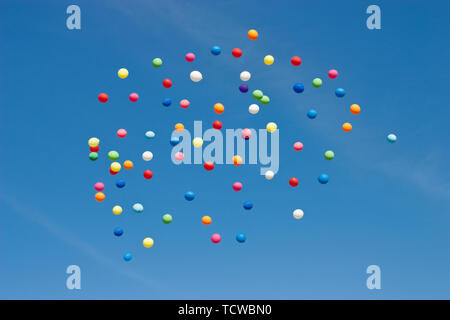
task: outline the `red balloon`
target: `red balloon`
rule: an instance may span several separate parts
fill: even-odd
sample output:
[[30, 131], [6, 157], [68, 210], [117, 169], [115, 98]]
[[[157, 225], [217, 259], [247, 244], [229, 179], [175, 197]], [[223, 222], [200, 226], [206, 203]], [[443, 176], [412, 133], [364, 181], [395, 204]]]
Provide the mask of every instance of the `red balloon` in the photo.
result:
[[119, 172], [115, 172], [111, 170], [111, 169], [110, 167], [109, 171], [111, 175], [115, 175]]
[[208, 161], [204, 163], [204, 168], [208, 171], [210, 171], [214, 169], [214, 163], [210, 161]]
[[152, 171], [150, 170], [145, 170], [143, 176], [144, 174], [145, 179], [151, 179], [153, 175]]
[[232, 51], [232, 55], [236, 58], [238, 58], [242, 56], [242, 50], [238, 48], [234, 48]]
[[107, 94], [105, 93], [101, 93], [98, 95], [98, 99], [101, 103], [105, 103], [107, 102], [109, 98]]
[[217, 120], [218, 121], [214, 121], [213, 124], [213, 128], [219, 130], [222, 128], [222, 124], [221, 122]]
[[289, 180], [289, 184], [293, 187], [296, 187], [299, 183], [298, 179], [294, 177], [293, 177]]
[[301, 58], [297, 56], [295, 56], [291, 58], [291, 61], [292, 65], [297, 66], [299, 66], [302, 62]]
[[94, 147], [90, 147], [90, 151], [93, 152], [98, 152], [99, 150], [99, 145], [98, 145]]
[[164, 79], [163, 82], [163, 86], [166, 88], [170, 88], [172, 85], [172, 81], [169, 79]]

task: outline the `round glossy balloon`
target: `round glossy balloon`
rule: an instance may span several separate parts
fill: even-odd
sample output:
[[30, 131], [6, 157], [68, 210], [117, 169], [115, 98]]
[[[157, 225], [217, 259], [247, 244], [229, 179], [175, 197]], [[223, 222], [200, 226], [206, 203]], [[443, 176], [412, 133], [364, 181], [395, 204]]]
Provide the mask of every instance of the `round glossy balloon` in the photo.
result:
[[216, 55], [220, 55], [221, 51], [222, 51], [220, 47], [218, 46], [214, 46], [211, 48], [211, 52], [212, 54], [218, 56]]
[[108, 152], [108, 158], [113, 161], [115, 161], [119, 159], [119, 153], [117, 151], [111, 150], [113, 151]]
[[163, 105], [167, 107], [171, 105], [172, 101], [170, 98], [165, 98], [162, 103]]
[[252, 93], [252, 95], [255, 99], [260, 100], [263, 96], [263, 92], [260, 90], [254, 90]]
[[147, 131], [145, 134], [146, 138], [151, 139], [153, 139], [155, 137], [155, 133], [152, 131]]
[[190, 78], [193, 82], [197, 82], [201, 81], [203, 77], [202, 78], [202, 74], [198, 71], [192, 71], [190, 74]]
[[202, 147], [203, 143], [203, 142], [202, 138], [198, 137], [196, 137], [195, 139], [194, 137], [192, 144], [193, 142], [194, 147], [198, 148]]
[[170, 141], [170, 144], [173, 146], [178, 145], [176, 144], [180, 143], [180, 138], [178, 137], [172, 137]]
[[247, 201], [243, 203], [243, 207], [245, 210], [249, 210], [253, 208], [253, 203], [249, 201]]
[[111, 175], [116, 175], [118, 172], [113, 171], [110, 167], [109, 171]]
[[262, 95], [264, 96], [260, 99], [260, 103], [264, 105], [268, 104], [270, 102], [270, 98], [268, 96]]
[[100, 192], [97, 192], [95, 195], [95, 199], [100, 202], [104, 200], [105, 198], [105, 197], [104, 193]]
[[342, 127], [342, 129], [346, 132], [350, 132], [352, 129], [352, 125], [349, 123], [344, 123]]
[[143, 174], [144, 178], [148, 180], [149, 178], [150, 180], [153, 176], [153, 174], [151, 170], [145, 170]]
[[211, 241], [216, 244], [220, 242], [221, 241], [221, 237], [220, 234], [215, 233], [215, 235], [214, 233], [211, 237]]
[[125, 253], [123, 257], [124, 260], [128, 262], [129, 261], [133, 258], [132, 257], [131, 253]]
[[272, 122], [269, 122], [266, 126], [267, 131], [271, 133], [275, 132], [277, 130], [277, 126], [276, 123]]
[[122, 207], [118, 205], [117, 205], [112, 208], [112, 212], [116, 215], [120, 215], [123, 211]]
[[241, 133], [242, 137], [246, 140], [250, 139], [250, 138], [252, 134], [251, 130], [247, 128], [243, 129]]
[[274, 62], [274, 57], [270, 55], [266, 55], [264, 58], [264, 63], [267, 65], [272, 65]]
[[253, 114], [257, 114], [259, 111], [259, 106], [256, 104], [251, 104], [249, 107], [249, 113]]
[[328, 183], [329, 179], [329, 176], [326, 174], [320, 174], [318, 178], [318, 180], [321, 184], [325, 184]]
[[119, 138], [123, 138], [126, 137], [127, 133], [128, 132], [124, 129], [120, 129], [117, 131], [117, 135]]
[[223, 126], [221, 122], [217, 120], [213, 122], [213, 128], [217, 130], [220, 130], [222, 127]]
[[169, 79], [164, 79], [163, 82], [163, 87], [168, 88], [170, 88], [172, 85], [172, 81]]
[[299, 209], [297, 209], [293, 211], [293, 216], [295, 219], [299, 219], [303, 218], [304, 214], [303, 210]]
[[190, 104], [189, 100], [185, 99], [184, 99], [180, 101], [180, 107], [186, 109], [184, 108], [188, 108], [190, 105]]
[[89, 153], [89, 159], [93, 161], [97, 160], [98, 158], [98, 153], [96, 152], [93, 152]]
[[148, 151], [145, 151], [144, 153], [143, 151], [142, 158], [144, 161], [151, 161], [153, 159], [153, 155], [152, 152]]
[[104, 184], [101, 182], [97, 182], [96, 184], [95, 182], [94, 189], [97, 191], [103, 191], [104, 189]]
[[343, 88], [337, 88], [335, 91], [335, 95], [338, 97], [344, 97], [346, 92], [345, 91]]
[[294, 148], [294, 150], [299, 151], [303, 149], [303, 144], [300, 142], [295, 142], [293, 146]]
[[143, 246], [147, 248], [151, 248], [154, 244], [154, 242], [152, 238], [148, 237], [144, 239], [143, 242]]
[[298, 186], [299, 182], [297, 178], [293, 177], [291, 179], [290, 177], [289, 184], [293, 187], [294, 187]]
[[251, 76], [250, 72], [246, 71], [244, 71], [240, 73], [240, 78], [242, 81], [246, 81], [250, 80]]
[[312, 109], [310, 109], [307, 113], [308, 118], [313, 119], [315, 119], [317, 116], [317, 111]]
[[234, 157], [233, 155], [232, 161], [234, 165], [239, 166], [241, 165], [243, 161], [241, 157], [239, 155], [235, 155]]
[[137, 213], [139, 213], [143, 212], [144, 208], [142, 204], [138, 203], [135, 203], [132, 207], [133, 211]]
[[116, 185], [118, 188], [122, 188], [125, 187], [126, 183], [125, 180], [121, 179], [120, 179], [116, 181]]
[[239, 87], [240, 92], [244, 93], [248, 92], [249, 88], [248, 89], [248, 85], [244, 84], [241, 84]]
[[92, 137], [94, 138], [90, 138], [88, 141], [88, 145], [91, 147], [97, 147], [99, 144], [100, 140], [98, 138]]
[[99, 150], [99, 145], [98, 145], [94, 147], [89, 147], [91, 152], [98, 152]]
[[214, 106], [214, 111], [218, 114], [222, 114], [224, 111], [224, 105], [221, 103], [216, 103]]
[[119, 172], [121, 170], [121, 166], [120, 163], [116, 162], [112, 162], [110, 166], [110, 169], [114, 172]]
[[123, 165], [124, 168], [128, 170], [133, 168], [133, 162], [129, 160], [126, 160]]
[[352, 104], [350, 107], [350, 109], [351, 113], [356, 115], [360, 113], [360, 106], [356, 104]]
[[317, 78], [313, 79], [312, 83], [315, 88], [318, 88], [322, 86], [322, 80], [320, 78]]
[[169, 214], [164, 214], [162, 218], [163, 223], [167, 224], [171, 223], [173, 219], [171, 215]]
[[115, 236], [119, 237], [122, 236], [124, 231], [120, 227], [116, 227], [113, 232]]
[[248, 35], [249, 39], [254, 40], [256, 40], [258, 37], [258, 32], [256, 30], [252, 29], [248, 31]]
[[304, 90], [304, 85], [301, 83], [295, 83], [293, 87], [293, 90], [297, 93], [302, 93]]
[[185, 56], [185, 60], [188, 62], [193, 62], [195, 58], [195, 55], [192, 53], [187, 53]]
[[245, 234], [241, 233], [240, 233], [236, 235], [236, 238], [237, 242], [242, 243], [244, 243], [246, 241], [246, 237]]
[[101, 103], [105, 103], [107, 102], [109, 98], [107, 94], [105, 93], [101, 93], [98, 95], [98, 99]]
[[138, 101], [139, 97], [140, 96], [136, 93], [132, 93], [129, 95], [129, 99], [131, 102], [135, 102]]
[[184, 125], [181, 123], [177, 123], [174, 128], [175, 128], [175, 131], [180, 132], [182, 132], [184, 129]]
[[152, 64], [154, 67], [159, 67], [161, 66], [163, 62], [162, 63], [162, 59], [158, 58], [154, 58], [156, 59], [153, 59]]
[[330, 71], [329, 69], [328, 76], [330, 79], [334, 79], [337, 78], [338, 74], [338, 71], [334, 69], [331, 69]]
[[129, 73], [127, 69], [123, 68], [122, 68], [118, 70], [118, 74], [119, 78], [124, 79], [128, 77]]
[[324, 155], [324, 156], [326, 160], [332, 160], [334, 157], [334, 152], [331, 150], [329, 150], [325, 152]]
[[393, 143], [397, 141], [397, 137], [396, 135], [391, 133], [391, 135], [390, 133], [387, 137], [388, 142]]
[[232, 51], [232, 55], [236, 58], [238, 58], [242, 56], [242, 50], [238, 48], [234, 48]]
[[273, 179], [275, 174], [274, 173], [273, 171], [269, 170], [265, 172], [265, 177], [267, 180], [271, 180]]
[[210, 161], [206, 161], [204, 164], [204, 168], [208, 171], [210, 171], [214, 169], [214, 163]]
[[201, 220], [204, 225], [207, 225], [211, 224], [212, 220], [211, 217], [207, 216], [203, 216]]
[[181, 152], [176, 152], [174, 156], [175, 160], [178, 161], [182, 161], [184, 158], [184, 154]]
[[187, 192], [186, 192], [184, 196], [186, 200], [190, 201], [194, 200], [195, 196], [195, 194], [193, 192], [189, 191]]
[[243, 186], [241, 182], [237, 182], [233, 183], [232, 187], [234, 191], [239, 191], [241, 190]]
[[295, 66], [299, 66], [302, 62], [301, 58], [297, 56], [293, 56], [291, 59], [291, 64]]

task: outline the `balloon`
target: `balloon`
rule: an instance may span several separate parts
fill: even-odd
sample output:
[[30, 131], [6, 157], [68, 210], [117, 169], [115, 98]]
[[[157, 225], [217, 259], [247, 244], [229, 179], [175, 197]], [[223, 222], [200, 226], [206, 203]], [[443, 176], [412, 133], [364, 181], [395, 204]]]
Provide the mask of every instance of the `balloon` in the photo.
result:
[[126, 253], [125, 255], [124, 253], [123, 259], [128, 262], [129, 261], [133, 258], [132, 257], [131, 253]]
[[352, 129], [352, 125], [349, 123], [344, 123], [342, 127], [342, 129], [346, 132], [350, 132]]
[[177, 123], [175, 126], [175, 131], [180, 132], [182, 132], [184, 129], [184, 125], [180, 123]]
[[142, 204], [138, 203], [135, 203], [132, 207], [133, 211], [137, 213], [139, 213], [143, 212], [144, 208]]
[[98, 152], [99, 150], [99, 145], [98, 145], [94, 147], [89, 147], [91, 152]]
[[175, 160], [180, 161], [182, 161], [184, 158], [184, 154], [181, 152], [177, 152], [176, 154], [175, 152], [174, 158], [175, 156]]
[[156, 66], [156, 68], [161, 66], [163, 62], [162, 63], [162, 59], [158, 58], [154, 58], [156, 59], [153, 59], [152, 64], [155, 68]]
[[252, 29], [248, 31], [248, 35], [249, 39], [254, 40], [256, 40], [258, 37], [258, 32], [256, 30]]
[[117, 173], [118, 172], [121, 170], [121, 166], [120, 163], [116, 162], [112, 162], [110, 168], [112, 171]]
[[250, 72], [246, 71], [244, 71], [240, 73], [240, 78], [242, 81], [246, 81], [250, 80], [251, 76]]
[[122, 236], [124, 231], [120, 227], [116, 227], [113, 232], [115, 236], [119, 237]]
[[132, 168], [133, 168], [133, 162], [129, 160], [126, 160], [123, 165], [124, 168], [128, 170]]
[[249, 113], [253, 114], [257, 114], [259, 111], [259, 106], [256, 104], [251, 104], [249, 107]]
[[299, 151], [303, 149], [303, 144], [300, 142], [295, 142], [294, 145], [294, 149], [297, 151]]
[[92, 137], [94, 138], [90, 138], [88, 141], [88, 145], [91, 147], [95, 147], [98, 146], [100, 141], [99, 140], [98, 138]]
[[203, 142], [202, 138], [198, 137], [196, 137], [195, 139], [194, 137], [192, 144], [193, 142], [194, 147], [198, 148], [202, 147], [203, 143]]
[[214, 163], [210, 161], [206, 161], [204, 164], [204, 168], [208, 171], [210, 171], [214, 169]]
[[111, 175], [116, 175], [118, 172], [113, 171], [110, 167], [109, 171]]
[[170, 144], [173, 146], [177, 145], [180, 141], [180, 138], [178, 137], [172, 137], [170, 141]]
[[129, 73], [127, 69], [123, 68], [122, 68], [118, 70], [118, 74], [119, 78], [124, 79], [128, 77]]
[[188, 108], [190, 104], [190, 102], [186, 99], [184, 99], [180, 101], [180, 107], [183, 108]]
[[220, 130], [222, 127], [222, 123], [219, 121], [217, 120], [213, 122], [213, 128], [217, 130]]
[[119, 158], [119, 154], [118, 152], [113, 150], [113, 151], [108, 152], [108, 158], [113, 161], [120, 159]]
[[172, 101], [170, 98], [165, 98], [162, 103], [163, 105], [167, 107], [171, 105]]
[[267, 65], [272, 65], [274, 62], [274, 57], [270, 55], [266, 55], [264, 58], [264, 63]]
[[195, 196], [195, 194], [193, 192], [189, 191], [187, 192], [186, 192], [184, 196], [186, 200], [190, 201], [194, 200]]
[[93, 161], [97, 160], [98, 158], [98, 153], [96, 152], [91, 152], [89, 155], [89, 159]]
[[120, 179], [116, 181], [116, 186], [119, 188], [123, 188], [126, 184], [125, 180], [121, 179]]
[[239, 155], [235, 155], [234, 157], [233, 155], [232, 161], [234, 165], [239, 166], [241, 165], [243, 161], [241, 157]]
[[322, 86], [322, 80], [319, 78], [315, 78], [312, 83], [315, 88], [318, 88]]
[[146, 237], [143, 241], [143, 246], [147, 248], [151, 248], [154, 244], [154, 242], [152, 238], [147, 237], [147, 239]]
[[167, 224], [171, 223], [173, 219], [171, 215], [169, 214], [164, 214], [162, 218], [163, 223]]
[[105, 103], [107, 102], [109, 98], [107, 94], [105, 93], [101, 93], [98, 95], [98, 99], [101, 103]]
[[117, 135], [119, 138], [123, 138], [126, 137], [127, 133], [128, 132], [124, 129], [120, 129], [117, 131]]
[[397, 136], [394, 134], [389, 134], [387, 137], [388, 142], [393, 143], [395, 143], [397, 140]]
[[252, 134], [251, 130], [247, 128], [246, 128], [242, 130], [241, 134], [243, 138], [247, 140], [250, 139], [250, 138]]
[[343, 88], [337, 88], [335, 91], [335, 95], [338, 97], [344, 97], [346, 92], [345, 91]]
[[338, 71], [334, 69], [331, 69], [330, 71], [329, 69], [328, 76], [330, 79], [334, 79], [337, 78], [338, 74]]
[[207, 216], [203, 216], [201, 220], [204, 225], [207, 225], [211, 224], [212, 220], [211, 217]]
[[216, 55], [220, 55], [221, 51], [221, 48], [218, 46], [214, 46], [211, 48], [211, 52], [212, 54], [218, 56]]
[[266, 170], [265, 177], [267, 180], [271, 180], [273, 179], [275, 174], [274, 173], [273, 171], [269, 170], [267, 172]]
[[232, 187], [234, 191], [239, 191], [241, 190], [243, 186], [241, 182], [237, 182], [233, 183]]
[[332, 160], [334, 157], [334, 152], [330, 150], [329, 150], [325, 152], [324, 155], [325, 159], [328, 160]]
[[318, 180], [321, 184], [325, 184], [328, 183], [329, 179], [329, 176], [326, 174], [320, 174], [318, 178]]
[[97, 192], [95, 195], [95, 199], [99, 202], [103, 201], [105, 198], [105, 197], [104, 193], [101, 192]]
[[168, 88], [170, 88], [172, 85], [172, 81], [169, 79], [164, 79], [163, 82], [163, 87]]
[[96, 184], [95, 182], [94, 189], [97, 191], [103, 191], [104, 189], [104, 184], [101, 182], [97, 182]]
[[291, 64], [295, 66], [299, 66], [302, 62], [301, 58], [297, 56], [293, 56], [291, 59]]
[[232, 51], [232, 55], [236, 58], [238, 58], [242, 56], [242, 50], [238, 48], [234, 48]]
[[195, 58], [195, 55], [192, 53], [187, 53], [185, 56], [185, 60], [188, 62], [193, 62]]
[[263, 92], [260, 90], [254, 90], [252, 93], [252, 95], [255, 99], [260, 100], [263, 96]]
[[315, 119], [317, 116], [317, 111], [312, 109], [310, 109], [307, 113], [308, 118], [313, 119]]
[[356, 104], [352, 104], [350, 107], [350, 109], [351, 113], [356, 115], [360, 113], [360, 106]]
[[123, 211], [122, 207], [118, 205], [117, 205], [113, 207], [112, 212], [116, 215], [120, 215]]
[[240, 233], [236, 235], [236, 239], [239, 243], [243, 243], [246, 241], [246, 237], [245, 234], [241, 233]]
[[220, 234], [215, 233], [215, 235], [214, 233], [211, 237], [211, 241], [216, 244], [220, 242], [221, 241], [221, 237]]
[[303, 210], [299, 209], [297, 209], [293, 211], [293, 217], [296, 219], [301, 219], [304, 215], [304, 214]]
[[297, 178], [293, 177], [291, 179], [290, 177], [289, 184], [293, 187], [294, 187], [298, 186], [299, 182]]
[[145, 134], [146, 138], [151, 139], [153, 139], [155, 137], [155, 133], [152, 131], [147, 131]]
[[136, 93], [132, 93], [129, 95], [129, 99], [131, 102], [135, 102], [138, 101], [139, 97], [140, 96]]
[[301, 83], [295, 83], [293, 87], [293, 90], [297, 93], [302, 93], [304, 90], [304, 85]]
[[239, 87], [240, 92], [244, 93], [248, 92], [248, 85], [244, 84], [241, 84]]
[[144, 178], [148, 180], [149, 178], [150, 180], [153, 176], [153, 174], [151, 170], [145, 170], [143, 174]]
[[264, 105], [268, 104], [270, 102], [270, 98], [269, 97], [264, 95], [260, 100], [260, 103]]
[[145, 161], [151, 161], [153, 159], [153, 155], [152, 152], [148, 151], [145, 151], [142, 155], [142, 159]]
[[224, 111], [224, 105], [221, 103], [216, 103], [214, 106], [214, 111], [218, 114], [222, 114]]
[[277, 130], [277, 126], [276, 123], [272, 122], [269, 122], [266, 126], [267, 131], [271, 133], [275, 132]]
[[249, 210], [253, 208], [253, 203], [249, 201], [247, 201], [243, 203], [243, 206], [245, 210]]
[[190, 74], [190, 78], [193, 82], [197, 82], [201, 81], [203, 77], [202, 78], [202, 74], [198, 71], [192, 71]]

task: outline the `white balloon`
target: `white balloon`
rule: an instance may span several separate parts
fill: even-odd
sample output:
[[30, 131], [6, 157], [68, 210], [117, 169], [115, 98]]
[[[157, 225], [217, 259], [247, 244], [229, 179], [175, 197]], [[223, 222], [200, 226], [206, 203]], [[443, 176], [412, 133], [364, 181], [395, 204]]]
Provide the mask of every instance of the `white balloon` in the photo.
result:
[[243, 71], [242, 73], [241, 71], [240, 78], [242, 81], [246, 81], [250, 80], [251, 76], [250, 72], [246, 71]]
[[248, 109], [251, 114], [257, 114], [259, 111], [259, 106], [256, 104], [252, 104], [248, 107], [250, 108]]
[[266, 170], [265, 177], [267, 180], [272, 180], [274, 177], [274, 172], [270, 170], [268, 170], [267, 172]]
[[294, 209], [293, 216], [295, 219], [299, 219], [303, 218], [304, 214], [303, 210], [299, 209], [296, 209], [295, 211]]
[[153, 156], [152, 152], [148, 151], [145, 151], [142, 155], [142, 157], [144, 161], [148, 161], [152, 160]]
[[201, 81], [203, 77], [202, 78], [202, 74], [198, 71], [192, 71], [190, 74], [190, 78], [193, 82], [197, 82]]

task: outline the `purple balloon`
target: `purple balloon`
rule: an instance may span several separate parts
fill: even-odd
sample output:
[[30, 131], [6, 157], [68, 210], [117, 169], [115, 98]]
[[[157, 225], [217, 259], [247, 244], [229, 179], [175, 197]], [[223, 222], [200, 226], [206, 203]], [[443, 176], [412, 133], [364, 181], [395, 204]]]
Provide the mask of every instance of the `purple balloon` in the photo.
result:
[[248, 91], [248, 85], [244, 84], [242, 84], [239, 86], [239, 90], [243, 93], [249, 92]]

